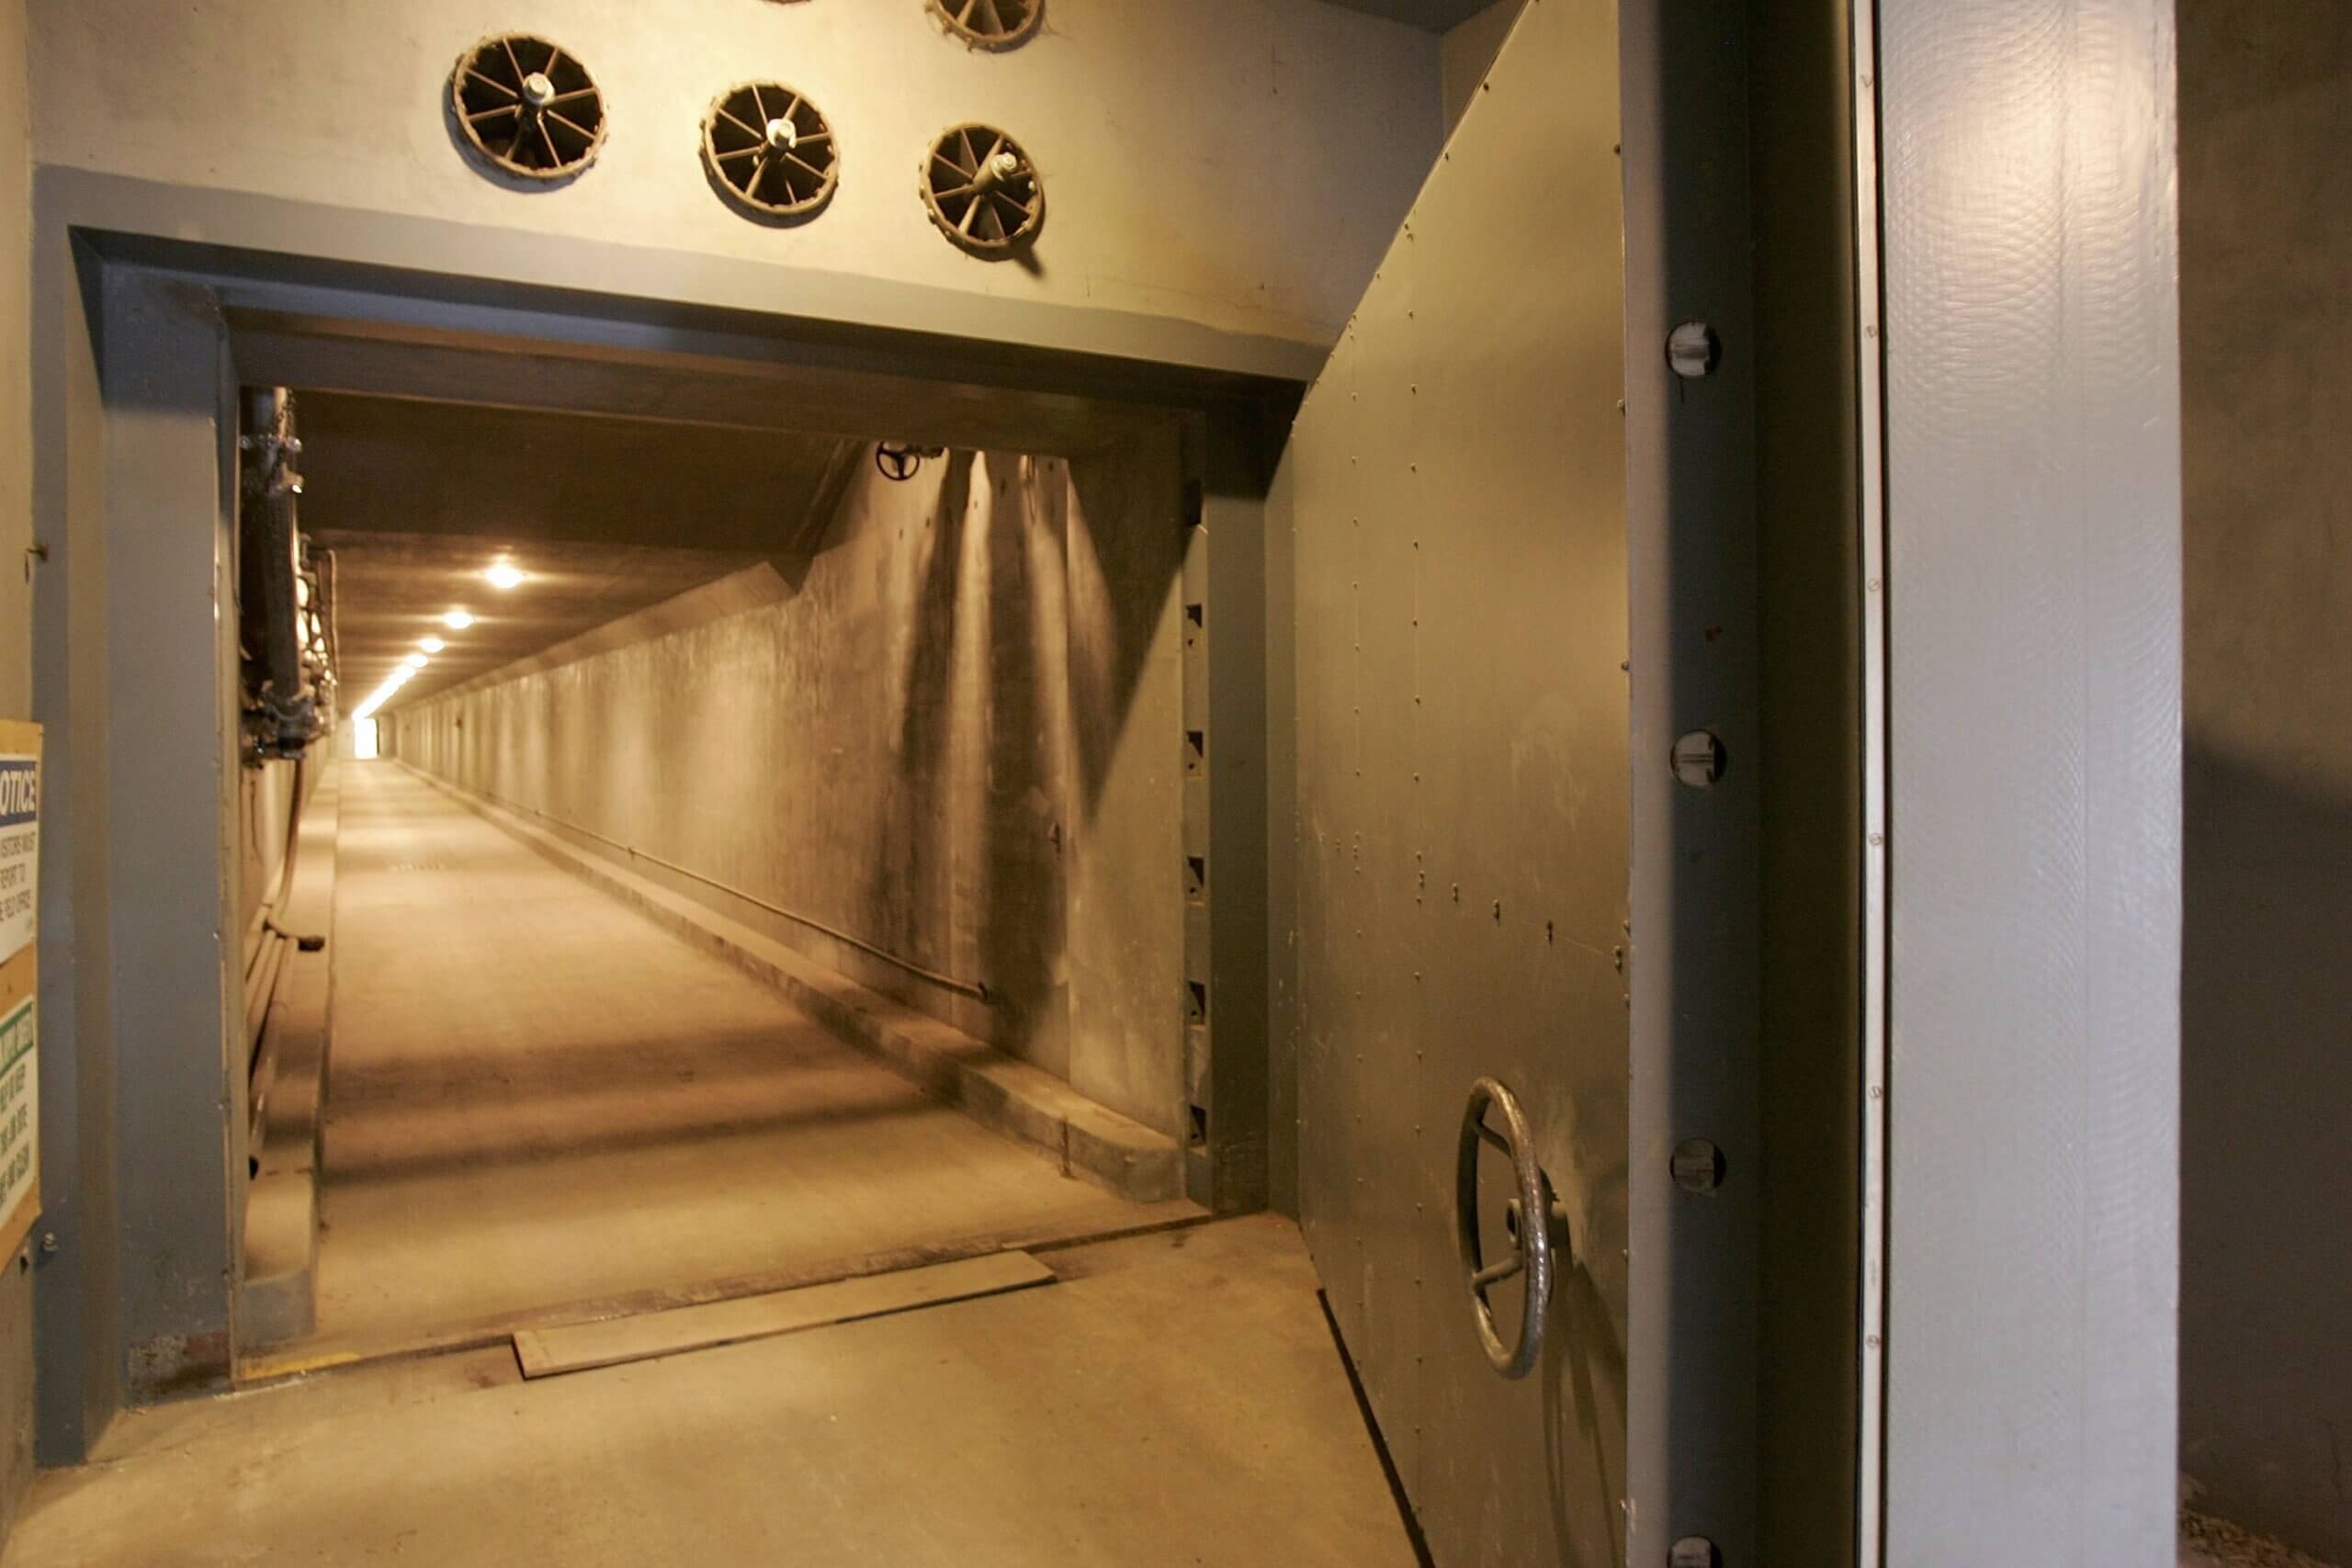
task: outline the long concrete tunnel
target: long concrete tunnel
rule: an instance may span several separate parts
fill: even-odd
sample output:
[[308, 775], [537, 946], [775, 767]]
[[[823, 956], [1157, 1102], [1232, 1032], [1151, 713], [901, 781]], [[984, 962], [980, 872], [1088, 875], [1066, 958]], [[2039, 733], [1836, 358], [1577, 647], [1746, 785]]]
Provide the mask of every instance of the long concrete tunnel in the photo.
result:
[[[1175, 442], [1153, 435], [1073, 460], [881, 445], [560, 415], [528, 415], [298, 393], [310, 536], [332, 558], [342, 664], [356, 695], [334, 776], [334, 1050], [326, 1066], [316, 1321], [270, 1354], [308, 1358], [429, 1341], [600, 1300], [693, 1292], [719, 1280], [819, 1278], [1005, 1244], [1149, 1230], [1205, 1212], [1187, 1196], [1187, 1155], [1208, 1152], [1208, 1111], [1187, 1082], [1183, 728], [1183, 488]], [[480, 502], [521, 472], [551, 476], [483, 535]]]

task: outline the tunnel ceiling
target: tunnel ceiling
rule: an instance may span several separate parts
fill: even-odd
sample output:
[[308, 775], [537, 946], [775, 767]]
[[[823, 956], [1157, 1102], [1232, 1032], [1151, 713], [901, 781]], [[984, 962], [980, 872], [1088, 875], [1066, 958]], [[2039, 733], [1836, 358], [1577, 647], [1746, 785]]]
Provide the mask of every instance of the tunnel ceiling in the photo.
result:
[[[338, 637], [343, 660], [343, 705], [347, 710], [365, 699], [425, 637], [439, 637], [447, 645], [401, 691], [394, 707], [482, 675], [767, 558], [755, 554], [650, 546], [555, 543], [504, 549], [498, 539], [313, 529], [313, 542], [335, 552]], [[513, 590], [501, 591], [483, 579], [484, 569], [505, 556], [528, 575]], [[447, 627], [441, 618], [453, 607], [463, 607], [477, 618], [463, 630]]]
[[[828, 435], [298, 390], [305, 533], [335, 553], [337, 618], [345, 710], [362, 702], [425, 637], [440, 637], [447, 645], [400, 694], [405, 704], [494, 670], [762, 560], [793, 561], [813, 549], [865, 446]], [[503, 592], [482, 575], [497, 559], [511, 558], [527, 581]], [[453, 607], [478, 617], [462, 631], [442, 624]]]
[[303, 455], [305, 526], [323, 531], [489, 536], [513, 542], [678, 546], [780, 555], [798, 553], [828, 515], [861, 446], [831, 435], [304, 390], [296, 397]]
[[1484, 9], [1495, 0], [1326, 0], [1329, 4], [1405, 23], [1430, 31], [1443, 32]]

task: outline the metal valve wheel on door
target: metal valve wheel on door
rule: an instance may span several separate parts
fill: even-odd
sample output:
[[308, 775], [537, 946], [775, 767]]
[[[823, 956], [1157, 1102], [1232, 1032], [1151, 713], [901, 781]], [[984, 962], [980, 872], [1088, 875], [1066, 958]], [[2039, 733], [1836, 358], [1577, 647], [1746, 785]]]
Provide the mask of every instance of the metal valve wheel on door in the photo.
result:
[[[1458, 1244], [1481, 1345], [1491, 1367], [1505, 1379], [1523, 1378], [1541, 1359], [1551, 1297], [1566, 1234], [1564, 1213], [1538, 1161], [1532, 1130], [1516, 1094], [1497, 1079], [1482, 1077], [1474, 1084], [1464, 1114], [1457, 1149], [1455, 1221]], [[1515, 1192], [1506, 1207], [1506, 1225], [1514, 1244], [1510, 1256], [1489, 1265], [1485, 1259], [1480, 1205], [1480, 1146], [1500, 1149], [1511, 1162]], [[1523, 1280], [1524, 1301], [1515, 1340], [1502, 1338], [1488, 1292], [1514, 1277]], [[1498, 1113], [1504, 1124], [1500, 1132], [1488, 1125], [1489, 1113]]]

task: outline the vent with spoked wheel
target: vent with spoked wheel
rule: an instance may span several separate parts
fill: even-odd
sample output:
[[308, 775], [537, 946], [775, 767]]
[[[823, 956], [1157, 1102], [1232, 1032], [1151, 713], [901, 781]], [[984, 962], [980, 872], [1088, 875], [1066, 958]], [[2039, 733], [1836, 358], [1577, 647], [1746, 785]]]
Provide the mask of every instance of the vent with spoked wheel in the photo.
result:
[[839, 181], [840, 155], [836, 137], [826, 117], [799, 92], [777, 83], [749, 83], [732, 88], [714, 102], [703, 126], [703, 157], [712, 182], [733, 204], [752, 217], [774, 222], [796, 222], [816, 216], [831, 200]]
[[994, 51], [1013, 48], [1034, 36], [1042, 23], [1044, 0], [930, 0], [932, 11], [952, 34], [974, 47]]
[[604, 96], [584, 65], [556, 44], [530, 34], [512, 34], [487, 39], [459, 56], [451, 79], [451, 110], [463, 142], [492, 172], [540, 183], [566, 180], [586, 170], [602, 148], [606, 128]]
[[986, 259], [1003, 259], [1034, 241], [1045, 219], [1045, 192], [1040, 175], [1024, 151], [1005, 131], [974, 123], [948, 130], [934, 144], [926, 160], [922, 189], [924, 202], [934, 223], [949, 240], [969, 253]]

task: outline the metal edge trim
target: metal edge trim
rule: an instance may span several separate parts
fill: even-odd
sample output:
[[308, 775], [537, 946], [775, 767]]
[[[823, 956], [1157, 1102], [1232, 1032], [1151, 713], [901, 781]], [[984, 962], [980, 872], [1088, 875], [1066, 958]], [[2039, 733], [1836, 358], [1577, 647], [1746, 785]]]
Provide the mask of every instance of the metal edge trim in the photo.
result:
[[1876, 0], [1851, 0], [1856, 304], [1859, 318], [1858, 431], [1861, 579], [1862, 777], [1862, 975], [1860, 1236], [1858, 1368], [1857, 1568], [1881, 1568], [1884, 1557], [1888, 1209], [1889, 947], [1889, 720], [1884, 339]]

